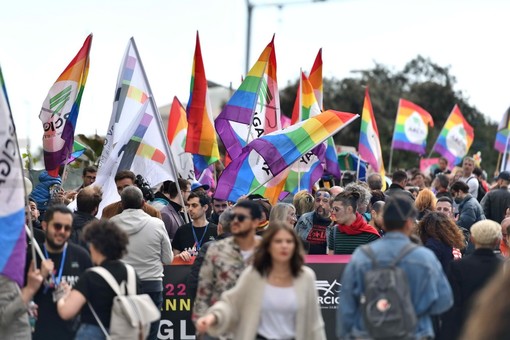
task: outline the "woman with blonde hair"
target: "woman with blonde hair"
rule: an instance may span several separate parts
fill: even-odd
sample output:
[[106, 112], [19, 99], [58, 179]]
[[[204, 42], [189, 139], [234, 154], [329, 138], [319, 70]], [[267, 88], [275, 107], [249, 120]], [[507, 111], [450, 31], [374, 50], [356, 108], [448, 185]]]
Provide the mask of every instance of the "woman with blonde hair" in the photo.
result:
[[272, 208], [269, 220], [269, 226], [271, 226], [275, 221], [279, 221], [287, 223], [289, 227], [293, 228], [297, 221], [296, 214], [296, 210], [293, 204], [280, 202], [278, 203]]
[[431, 190], [427, 189], [422, 189], [418, 194], [416, 198], [415, 205], [418, 211], [418, 220], [420, 220], [428, 213], [436, 210], [436, 206], [437, 198]]
[[304, 265], [304, 258], [302, 246], [296, 233], [284, 223], [275, 220], [270, 226], [265, 233], [262, 241], [255, 253], [253, 265], [245, 269], [234, 288], [222, 294], [221, 299], [208, 309], [207, 313], [197, 320], [196, 327], [198, 332], [203, 333], [207, 332], [212, 336], [233, 332], [235, 339], [270, 339], [321, 340], [326, 339], [323, 320], [317, 299], [318, 295], [315, 286], [316, 277], [314, 271]]
[[306, 190], [301, 190], [295, 194], [293, 200], [293, 204], [296, 210], [296, 217], [298, 220], [300, 216], [308, 212], [310, 212], [314, 211], [315, 197]]

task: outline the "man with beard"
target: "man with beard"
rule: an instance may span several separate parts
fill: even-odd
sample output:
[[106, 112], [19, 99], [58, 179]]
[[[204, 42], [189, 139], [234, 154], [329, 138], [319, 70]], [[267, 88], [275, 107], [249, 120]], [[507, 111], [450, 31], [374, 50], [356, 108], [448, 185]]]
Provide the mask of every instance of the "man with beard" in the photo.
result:
[[191, 256], [196, 256], [202, 245], [217, 238], [217, 225], [207, 221], [206, 214], [210, 201], [209, 197], [202, 193], [191, 192], [189, 196], [188, 195], [187, 206], [188, 212], [192, 220], [192, 222], [185, 224], [178, 228], [172, 241], [172, 248], [175, 256], [179, 256], [185, 262], [191, 261]]
[[372, 204], [370, 211], [371, 213], [371, 219], [368, 224], [378, 231], [380, 235], [384, 235], [383, 222], [383, 211], [384, 209], [385, 201], [377, 201]]
[[219, 199], [213, 198], [212, 203], [212, 209], [213, 211], [210, 217], [209, 221], [213, 223], [218, 224], [220, 215], [227, 209], [229, 205], [228, 201]]
[[261, 213], [260, 206], [255, 202], [248, 200], [242, 200], [233, 207], [233, 218], [231, 224], [231, 231], [232, 237], [217, 241], [211, 244], [206, 252], [204, 260], [200, 270], [198, 286], [196, 299], [194, 305], [192, 317], [193, 321], [204, 315], [208, 308], [220, 299], [221, 294], [234, 286], [242, 272], [251, 262], [252, 256], [256, 247], [260, 241], [260, 237], [256, 235], [256, 230], [261, 218]]
[[315, 195], [315, 211], [303, 214], [299, 219], [295, 227], [296, 232], [304, 242], [305, 249], [307, 249], [309, 254], [316, 254], [323, 255], [327, 254], [327, 243], [329, 232], [329, 227], [331, 223], [330, 204], [331, 194], [329, 190], [325, 188], [320, 188]]
[[[58, 297], [58, 287], [63, 280], [73, 287], [77, 282], [79, 277], [87, 268], [92, 266], [91, 260], [88, 254], [83, 248], [68, 241], [71, 235], [73, 219], [73, 214], [66, 206], [60, 205], [56, 205], [48, 208], [44, 216], [42, 223], [42, 227], [45, 233], [45, 241], [42, 247], [43, 252], [46, 258], [52, 260], [54, 264], [54, 271], [51, 273], [49, 282], [43, 284], [34, 297], [34, 301], [38, 306], [38, 317], [35, 326], [35, 331], [32, 339], [73, 339], [79, 323], [78, 320], [63, 321], [58, 315], [55, 302]], [[37, 268], [40, 268], [41, 259], [37, 257]], [[28, 251], [27, 263], [28, 265], [32, 259]]]

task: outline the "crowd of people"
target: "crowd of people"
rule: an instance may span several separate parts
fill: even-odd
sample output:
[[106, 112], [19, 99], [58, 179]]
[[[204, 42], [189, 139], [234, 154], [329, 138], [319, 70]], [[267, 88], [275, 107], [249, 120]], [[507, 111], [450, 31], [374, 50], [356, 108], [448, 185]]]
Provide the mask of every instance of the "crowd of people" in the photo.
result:
[[[102, 195], [101, 189], [94, 185], [97, 169], [89, 166], [83, 170], [83, 184], [74, 190], [63, 192], [60, 179], [42, 177], [29, 198], [26, 220], [33, 225], [34, 235], [26, 241], [36, 243], [42, 255], [34, 259], [28, 250], [26, 265], [26, 285], [21, 288], [0, 275], [0, 336], [7, 339], [107, 339], [115, 291], [100, 275], [89, 269], [96, 265], [106, 269], [120, 285], [128, 279], [129, 267], [136, 271], [136, 294], [147, 294], [159, 310], [163, 303], [163, 267], [177, 261], [191, 264], [191, 271], [187, 279], [188, 294], [193, 298], [192, 318], [200, 339], [326, 339], [326, 334], [315, 285], [315, 272], [304, 264], [305, 255], [352, 255], [342, 275], [336, 322], [337, 337], [341, 339], [376, 339], [387, 331], [372, 326], [368, 303], [372, 295], [367, 292], [378, 288], [371, 279], [379, 268], [400, 268], [399, 277], [404, 277], [407, 300], [414, 316], [403, 338], [424, 339], [477, 339], [500, 338], [507, 330], [505, 316], [510, 304], [503, 298], [510, 279], [504, 260], [509, 256], [510, 228], [510, 172], [503, 171], [489, 184], [471, 157], [465, 157], [461, 167], [451, 173], [444, 157], [432, 173], [398, 170], [391, 173], [391, 183], [376, 173], [369, 174], [366, 182], [342, 182], [290, 195], [274, 205], [258, 194], [243, 196], [236, 202], [215, 199], [208, 185], [181, 179], [165, 182], [152, 192], [131, 170], [118, 171], [114, 180], [121, 199], [99, 211]], [[384, 313], [393, 308], [390, 300], [380, 298], [375, 301], [376, 313]], [[154, 321], [148, 330], [147, 339], [157, 339], [159, 321]], [[66, 205], [74, 200], [76, 208], [72, 212]]]

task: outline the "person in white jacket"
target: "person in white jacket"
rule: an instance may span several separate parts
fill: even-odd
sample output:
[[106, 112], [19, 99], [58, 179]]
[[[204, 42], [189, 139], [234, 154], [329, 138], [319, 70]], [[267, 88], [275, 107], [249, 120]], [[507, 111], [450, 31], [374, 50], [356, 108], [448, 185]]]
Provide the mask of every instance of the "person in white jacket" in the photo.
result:
[[317, 292], [315, 286], [315, 272], [304, 265], [303, 249], [295, 232], [282, 222], [277, 221], [270, 224], [259, 247], [256, 251], [253, 266], [247, 267], [240, 277], [234, 288], [222, 294], [221, 299], [208, 309], [207, 313], [196, 321], [197, 332], [206, 333], [212, 336], [233, 332], [235, 339], [321, 340], [326, 339], [324, 324], [317, 299]]
[[[141, 281], [141, 294], [147, 294], [151, 297], [158, 309], [161, 309], [163, 301], [163, 283], [162, 279], [163, 275], [163, 265], [170, 265], [173, 259], [173, 255], [170, 241], [163, 220], [151, 216], [144, 212], [142, 208], [144, 204], [143, 195], [140, 189], [134, 186], [127, 186], [121, 193], [122, 213], [111, 218], [110, 221], [115, 223], [129, 235], [129, 243], [127, 247], [127, 253], [121, 260], [133, 266]], [[151, 324], [151, 330], [148, 339], [157, 339], [157, 333], [159, 320]]]

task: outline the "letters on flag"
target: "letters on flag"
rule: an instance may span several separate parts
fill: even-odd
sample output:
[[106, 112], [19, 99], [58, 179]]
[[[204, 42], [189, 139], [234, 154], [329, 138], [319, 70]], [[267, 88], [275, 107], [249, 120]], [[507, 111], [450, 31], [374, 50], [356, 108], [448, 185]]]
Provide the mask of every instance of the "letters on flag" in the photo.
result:
[[434, 127], [433, 119], [430, 114], [425, 110], [419, 106], [409, 101], [400, 98], [393, 137], [392, 148], [415, 152], [421, 155], [425, 154], [428, 132], [428, 126]]

